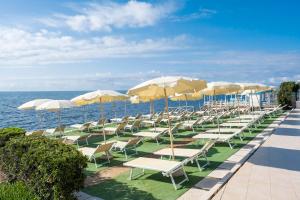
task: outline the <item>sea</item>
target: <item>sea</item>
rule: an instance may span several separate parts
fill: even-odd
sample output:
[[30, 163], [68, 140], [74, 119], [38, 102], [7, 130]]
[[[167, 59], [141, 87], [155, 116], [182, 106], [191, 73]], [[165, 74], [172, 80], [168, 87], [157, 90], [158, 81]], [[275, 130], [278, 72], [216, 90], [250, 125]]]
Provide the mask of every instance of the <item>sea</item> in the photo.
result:
[[[40, 129], [53, 128], [58, 125], [58, 115], [54, 112], [29, 110], [18, 110], [18, 106], [31, 100], [38, 99], [46, 99], [69, 100], [77, 96], [90, 91], [43, 91], [39, 92], [33, 91], [35, 92], [0, 92], [0, 128], [9, 127], [18, 127], [23, 128], [29, 131]], [[68, 125], [98, 120], [100, 116], [99, 104], [94, 104], [85, 106], [61, 110], [60, 114], [61, 118], [61, 124]], [[131, 104], [128, 100], [127, 102], [104, 103], [104, 114], [107, 119], [129, 115], [134, 116], [139, 113], [146, 114], [150, 113], [150, 103]], [[194, 109], [198, 110], [203, 104], [205, 100], [192, 101], [188, 101], [187, 104], [189, 109]], [[154, 102], [154, 108], [156, 112], [163, 111], [165, 104], [164, 100], [158, 100]], [[187, 102], [179, 101], [175, 102], [173, 101], [169, 101], [169, 107], [174, 110], [174, 107], [185, 106]], [[126, 93], [126, 91], [120, 91], [118, 92]]]

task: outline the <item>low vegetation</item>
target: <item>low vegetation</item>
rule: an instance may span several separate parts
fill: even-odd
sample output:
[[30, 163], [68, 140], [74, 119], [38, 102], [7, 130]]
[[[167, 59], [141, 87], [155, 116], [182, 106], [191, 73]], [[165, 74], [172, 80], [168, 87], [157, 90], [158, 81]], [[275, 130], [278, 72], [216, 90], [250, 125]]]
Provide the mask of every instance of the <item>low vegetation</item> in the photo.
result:
[[0, 155], [1, 169], [6, 175], [9, 181], [9, 182], [22, 181], [29, 187], [31, 191], [42, 199], [46, 199], [65, 200], [74, 199], [73, 193], [83, 187], [85, 176], [83, 172], [84, 169], [87, 165], [87, 160], [75, 147], [64, 144], [58, 141], [42, 137], [19, 137], [6, 142], [5, 146], [0, 149]]

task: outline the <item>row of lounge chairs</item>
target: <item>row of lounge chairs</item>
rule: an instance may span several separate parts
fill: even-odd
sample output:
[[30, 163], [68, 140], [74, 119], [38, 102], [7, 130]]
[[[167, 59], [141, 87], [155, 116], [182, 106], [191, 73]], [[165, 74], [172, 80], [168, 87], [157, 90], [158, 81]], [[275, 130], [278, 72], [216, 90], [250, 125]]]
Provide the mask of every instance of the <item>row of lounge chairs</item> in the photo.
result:
[[[233, 139], [237, 137], [241, 140], [243, 139], [243, 132], [247, 129], [251, 131], [251, 127], [255, 126], [266, 116], [272, 116], [283, 108], [280, 107], [247, 114], [250, 109], [246, 107], [237, 109], [233, 107], [228, 108], [216, 107], [213, 111], [205, 109], [195, 112], [177, 112], [170, 113], [171, 119], [173, 123], [171, 130], [173, 134], [177, 133], [178, 129], [191, 129], [194, 133], [197, 127], [202, 127], [204, 123], [211, 122], [218, 123], [218, 128], [208, 130], [204, 132], [194, 135], [192, 139], [201, 141], [203, 140], [207, 141], [200, 149], [178, 148], [174, 148], [174, 155], [180, 161], [166, 160], [152, 158], [140, 157], [124, 163], [123, 165], [131, 168], [129, 179], [137, 178], [134, 174], [134, 169], [141, 169], [143, 173], [145, 169], [159, 171], [165, 176], [170, 177], [172, 184], [176, 190], [183, 182], [188, 181], [188, 177], [184, 170], [184, 165], [195, 162], [200, 171], [209, 163], [206, 154], [213, 147], [216, 142], [225, 142], [229, 144], [230, 148], [233, 148]], [[66, 143], [74, 143], [78, 145], [78, 150], [88, 157], [90, 161], [94, 161], [96, 167], [98, 167], [96, 160], [96, 155], [102, 154], [108, 159], [106, 163], [110, 163], [112, 150], [123, 152], [127, 161], [129, 150], [137, 155], [137, 145], [148, 139], [155, 140], [159, 145], [159, 140], [164, 134], [168, 134], [168, 128], [158, 126], [165, 121], [165, 115], [163, 112], [151, 115], [139, 115], [132, 117], [126, 117], [118, 119], [112, 119], [111, 122], [116, 123], [116, 127], [107, 127], [110, 123], [107, 124], [105, 119], [101, 119], [97, 122], [90, 122], [83, 124], [78, 124], [70, 126], [75, 130], [85, 132], [90, 132], [90, 130], [97, 129], [96, 135], [103, 132], [118, 135], [127, 129], [134, 137], [127, 141], [109, 141], [99, 145], [95, 148], [87, 147], [80, 147], [79, 142], [84, 141], [88, 145], [88, 139], [94, 135], [94, 132], [83, 135], [66, 135], [61, 137], [62, 141]], [[173, 151], [169, 148], [165, 148], [152, 153], [161, 157], [171, 157]], [[43, 132], [44, 135], [56, 133], [62, 135], [66, 132], [64, 127], [58, 127], [55, 129], [49, 129]], [[183, 175], [183, 180], [175, 184], [174, 176], [179, 174]], [[153, 127], [145, 131], [139, 131], [141, 126], [148, 126]], [[201, 166], [198, 159], [202, 157], [206, 159], [206, 163]], [[221, 120], [225, 117], [231, 117], [225, 123]]]

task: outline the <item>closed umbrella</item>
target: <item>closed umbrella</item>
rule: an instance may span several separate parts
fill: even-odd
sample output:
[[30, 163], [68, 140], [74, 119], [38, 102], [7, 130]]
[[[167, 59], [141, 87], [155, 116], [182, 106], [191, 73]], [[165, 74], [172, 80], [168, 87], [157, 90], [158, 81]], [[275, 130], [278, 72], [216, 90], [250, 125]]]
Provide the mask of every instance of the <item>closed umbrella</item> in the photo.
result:
[[165, 98], [166, 111], [168, 119], [168, 124], [170, 140], [170, 143], [172, 151], [172, 157], [174, 160], [173, 137], [171, 131], [171, 127], [168, 106], [168, 97], [176, 94], [177, 93], [187, 93], [200, 91], [206, 87], [206, 81], [202, 80], [195, 79], [187, 77], [175, 76], [164, 76], [166, 77], [161, 77], [150, 80], [142, 83], [128, 90], [127, 94], [133, 96], [137, 96], [142, 99], [160, 99]]

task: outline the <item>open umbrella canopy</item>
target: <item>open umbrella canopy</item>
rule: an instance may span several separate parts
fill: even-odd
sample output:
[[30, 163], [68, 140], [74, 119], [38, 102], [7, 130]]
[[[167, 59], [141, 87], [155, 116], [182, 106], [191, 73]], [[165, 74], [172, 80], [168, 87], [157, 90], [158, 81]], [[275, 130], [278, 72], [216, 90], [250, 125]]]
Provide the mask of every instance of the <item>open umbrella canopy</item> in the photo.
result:
[[25, 103], [18, 107], [19, 110], [27, 110], [34, 109], [38, 106], [44, 103], [53, 100], [51, 99], [36, 99]]
[[72, 99], [71, 98], [71, 102], [73, 102], [76, 106], [80, 106], [92, 104], [95, 102], [89, 101], [88, 101], [84, 99], [85, 97], [84, 95], [80, 95], [76, 97]]
[[83, 95], [82, 99], [89, 103], [98, 103], [96, 102], [104, 103], [116, 101], [121, 101], [128, 100], [129, 98], [129, 96], [125, 94], [120, 93], [112, 90], [95, 90], [97, 91], [90, 92]]
[[242, 91], [248, 90], [252, 90], [250, 91], [256, 92], [261, 91], [268, 90], [271, 88], [268, 86], [263, 84], [257, 83], [235, 83], [239, 85], [240, 85]]
[[164, 98], [166, 96], [171, 96], [176, 94], [174, 93], [182, 93], [197, 92], [206, 87], [206, 81], [202, 80], [195, 79], [187, 77], [175, 76], [164, 76], [166, 77], [161, 77], [150, 80], [142, 83], [130, 89], [129, 89], [127, 94], [131, 96], [137, 96], [142, 99], [153, 99], [151, 100]]
[[202, 80], [195, 79], [187, 77], [175, 76], [164, 76], [166, 77], [161, 77], [150, 80], [142, 83], [128, 90], [127, 94], [133, 96], [137, 96], [142, 99], [147, 99], [152, 100], [165, 98], [166, 111], [168, 119], [168, 124], [170, 140], [170, 144], [172, 151], [172, 159], [174, 159], [173, 137], [171, 129], [171, 125], [168, 108], [168, 97], [176, 94], [177, 93], [183, 93], [198, 92], [206, 87], [206, 81]]
[[203, 98], [203, 96], [200, 92], [197, 92], [193, 93], [177, 93], [169, 98], [173, 101], [192, 101], [199, 100]]
[[241, 86], [239, 84], [227, 82], [211, 82], [207, 84], [207, 88], [201, 90], [201, 94], [210, 96], [224, 94], [234, 93], [238, 92], [241, 88]]
[[54, 112], [58, 112], [59, 110], [67, 108], [71, 108], [75, 106], [71, 101], [67, 100], [51, 100], [49, 101], [48, 101], [36, 107], [36, 110], [45, 110]]

